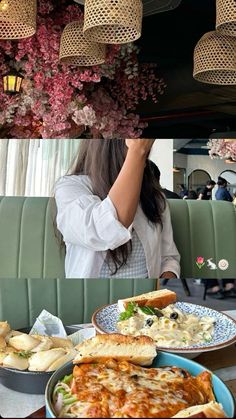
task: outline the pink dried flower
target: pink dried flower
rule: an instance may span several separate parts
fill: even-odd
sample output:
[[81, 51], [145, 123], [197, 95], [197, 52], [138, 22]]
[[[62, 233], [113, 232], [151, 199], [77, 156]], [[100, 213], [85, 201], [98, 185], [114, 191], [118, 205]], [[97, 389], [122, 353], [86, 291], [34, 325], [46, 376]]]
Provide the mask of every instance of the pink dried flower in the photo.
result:
[[93, 110], [91, 106], [89, 106], [85, 105], [82, 110], [77, 110], [74, 112], [74, 116], [72, 116], [72, 118], [77, 125], [83, 125], [87, 127], [93, 127], [93, 125], [97, 122], [96, 115], [95, 111]]
[[38, 0], [37, 32], [34, 36], [16, 41], [6, 41], [0, 40], [0, 70], [3, 74], [9, 69], [8, 65], [9, 59], [17, 62], [17, 67], [25, 76], [23, 88], [23, 93], [19, 96], [12, 97], [4, 94], [2, 88], [2, 81], [0, 77], [0, 124], [7, 129], [17, 138], [36, 138], [40, 136], [44, 138], [69, 138], [73, 128], [81, 133], [82, 128], [89, 136], [105, 138], [125, 137], [139, 137], [146, 125], [140, 122], [140, 118], [135, 112], [138, 103], [149, 98], [154, 102], [158, 102], [158, 97], [164, 92], [165, 84], [156, 74], [156, 67], [148, 64], [138, 64], [138, 48], [134, 44], [118, 45], [108, 45], [107, 50], [106, 61], [104, 65], [85, 68], [62, 64], [59, 60], [59, 51], [62, 31], [68, 23], [75, 20], [82, 21], [83, 17], [82, 8], [77, 4], [67, 5], [66, 0], [61, 0], [60, 7], [54, 0]]

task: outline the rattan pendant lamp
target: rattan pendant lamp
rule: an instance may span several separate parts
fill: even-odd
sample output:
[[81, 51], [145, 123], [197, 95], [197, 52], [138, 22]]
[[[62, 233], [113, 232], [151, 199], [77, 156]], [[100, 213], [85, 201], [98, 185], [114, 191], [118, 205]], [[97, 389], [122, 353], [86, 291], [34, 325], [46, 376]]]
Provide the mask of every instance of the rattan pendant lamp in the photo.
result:
[[194, 53], [194, 64], [193, 77], [200, 82], [219, 85], [236, 85], [236, 37], [224, 35], [216, 31], [212, 31], [207, 33], [200, 39], [195, 48]]
[[84, 32], [87, 38], [100, 43], [117, 44], [121, 44], [136, 41], [141, 35], [143, 8], [142, 0], [85, 0], [85, 7]]
[[223, 34], [234, 36], [236, 36], [236, 1], [234, 0], [216, 0], [216, 29]]
[[31, 36], [35, 34], [36, 30], [36, 22], [37, 4], [37, 0], [0, 0], [0, 39], [10, 39], [8, 40], [26, 38]]
[[81, 23], [76, 21], [68, 24], [65, 28], [62, 34], [60, 45], [60, 53], [59, 57], [61, 62], [68, 65], [89, 66], [97, 65], [101, 64], [105, 62], [106, 48], [104, 44], [97, 43], [88, 39], [84, 36], [83, 29], [83, 23]]

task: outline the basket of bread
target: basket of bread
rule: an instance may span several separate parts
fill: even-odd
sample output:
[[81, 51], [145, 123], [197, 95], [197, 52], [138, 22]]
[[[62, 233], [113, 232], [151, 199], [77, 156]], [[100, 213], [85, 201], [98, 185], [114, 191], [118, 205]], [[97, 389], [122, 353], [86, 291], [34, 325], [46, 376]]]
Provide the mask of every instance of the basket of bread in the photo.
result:
[[[64, 338], [33, 334], [29, 334], [30, 329], [18, 330], [12, 330], [9, 322], [0, 322], [0, 380], [3, 385], [14, 390], [26, 393], [43, 394], [48, 380], [54, 371], [75, 357], [76, 353], [72, 340], [68, 338]], [[66, 330], [68, 335], [72, 334], [76, 329], [69, 326]]]

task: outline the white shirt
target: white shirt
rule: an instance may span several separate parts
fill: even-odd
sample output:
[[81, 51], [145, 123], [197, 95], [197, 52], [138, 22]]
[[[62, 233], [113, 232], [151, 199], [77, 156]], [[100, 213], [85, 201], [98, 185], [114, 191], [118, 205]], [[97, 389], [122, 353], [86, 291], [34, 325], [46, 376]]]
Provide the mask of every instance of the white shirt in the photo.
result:
[[173, 235], [169, 208], [167, 207], [163, 215], [163, 230], [160, 224], [155, 225], [148, 221], [139, 204], [132, 226], [127, 229], [119, 222], [116, 210], [109, 196], [103, 200], [93, 194], [91, 182], [88, 176], [79, 175], [63, 176], [57, 183], [55, 187], [55, 196], [57, 207], [57, 225], [60, 232], [62, 233], [66, 246], [65, 273], [67, 278], [98, 278], [108, 250], [112, 250], [128, 242], [132, 237], [132, 227], [135, 229], [143, 246], [146, 258], [148, 273], [149, 278], [159, 278], [163, 272], [170, 271], [180, 277], [180, 256], [173, 240]]

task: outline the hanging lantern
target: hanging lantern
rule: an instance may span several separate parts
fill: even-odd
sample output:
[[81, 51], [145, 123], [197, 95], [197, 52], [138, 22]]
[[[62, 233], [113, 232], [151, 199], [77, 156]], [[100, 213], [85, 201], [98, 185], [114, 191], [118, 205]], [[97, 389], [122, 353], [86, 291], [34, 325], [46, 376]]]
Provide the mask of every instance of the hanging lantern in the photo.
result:
[[21, 92], [22, 83], [24, 78], [22, 75], [15, 70], [11, 70], [9, 73], [3, 76], [3, 87], [4, 93], [9, 94], [16, 94]]
[[37, 0], [29, 0], [25, 1], [19, 0], [0, 0], [0, 39], [17, 39], [29, 37], [35, 34], [36, 30], [36, 22]]
[[60, 62], [70, 65], [87, 66], [99, 65], [105, 62], [106, 48], [104, 44], [100, 44], [90, 40], [86, 39], [83, 32], [83, 23], [77, 22], [72, 22], [67, 25], [64, 30], [61, 38], [60, 49]]
[[204, 83], [222, 85], [236, 85], [236, 38], [219, 33], [216, 31], [206, 33], [201, 39], [200, 39], [195, 48], [194, 53], [194, 64], [193, 77], [197, 80]]
[[217, 0], [216, 3], [216, 29], [222, 33], [227, 35], [236, 36], [236, 1], [234, 0]]
[[0, 0], [0, 12], [4, 12], [8, 9], [9, 5], [9, 4], [8, 0]]
[[143, 8], [142, 0], [85, 0], [85, 7], [84, 32], [89, 39], [98, 42], [112, 44], [119, 44], [132, 42], [138, 39], [141, 35], [142, 24]]

